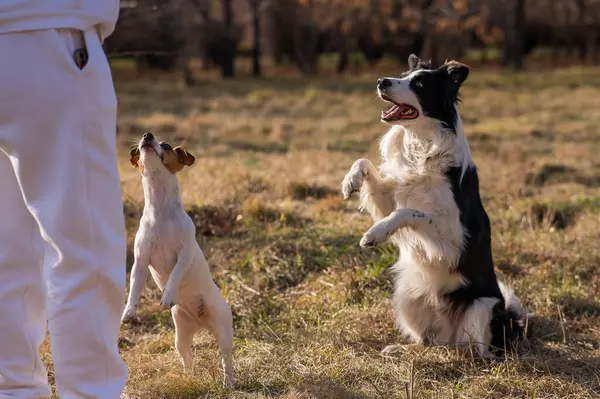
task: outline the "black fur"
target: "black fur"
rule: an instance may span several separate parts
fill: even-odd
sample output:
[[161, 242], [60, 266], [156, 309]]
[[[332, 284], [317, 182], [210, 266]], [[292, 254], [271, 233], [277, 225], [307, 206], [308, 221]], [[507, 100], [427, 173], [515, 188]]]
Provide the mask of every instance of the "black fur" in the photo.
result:
[[467, 234], [465, 238], [465, 245], [460, 257], [457, 271], [466, 278], [469, 284], [445, 295], [452, 312], [461, 312], [469, 307], [476, 299], [485, 297], [496, 298], [500, 300], [493, 309], [490, 327], [492, 335], [491, 350], [495, 352], [508, 348], [515, 335], [521, 335], [523, 328], [518, 324], [519, 316], [512, 311], [506, 309], [506, 305], [497, 281], [492, 258], [490, 221], [480, 198], [478, 176], [475, 166], [471, 165], [466, 171], [461, 181], [461, 167], [453, 167], [445, 172], [447, 178], [451, 185], [456, 204], [460, 211], [460, 221]]
[[[460, 222], [465, 233], [465, 240], [455, 272], [463, 277], [465, 285], [451, 292], [443, 292], [445, 311], [452, 320], [460, 320], [476, 300], [484, 298], [496, 299], [497, 303], [491, 311], [489, 327], [492, 336], [489, 349], [497, 354], [505, 348], [509, 348], [511, 340], [523, 332], [521, 309], [507, 309], [507, 302], [503, 295], [495, 273], [492, 256], [490, 220], [481, 201], [477, 168], [469, 162], [469, 165], [456, 165], [443, 172], [451, 188], [456, 205], [460, 213]], [[424, 115], [441, 122], [445, 128], [440, 134], [456, 134], [459, 118], [456, 106], [460, 100], [459, 91], [469, 74], [469, 67], [456, 61], [451, 61], [433, 69], [431, 63], [422, 61], [416, 55], [411, 55], [408, 60], [409, 70], [402, 75], [404, 86], [408, 78], [409, 89], [415, 94]], [[394, 83], [389, 79], [379, 79], [378, 90], [383, 93]]]
[[410, 88], [414, 92], [425, 115], [426, 116], [437, 119], [444, 123], [449, 130], [455, 133], [457, 117], [456, 116], [455, 105], [459, 100], [459, 89], [468, 76], [469, 69], [466, 65], [453, 61], [446, 63], [438, 68], [434, 69], [431, 68], [431, 63], [422, 61], [415, 55], [409, 56], [409, 71], [404, 73], [402, 77], [406, 77], [416, 71], [420, 72], [410, 79]]
[[[502, 350], [509, 347], [512, 339], [524, 331], [519, 322], [519, 315], [510, 309], [506, 309], [506, 304], [499, 286], [494, 269], [491, 246], [491, 230], [490, 221], [481, 200], [477, 170], [474, 165], [469, 165], [463, 176], [461, 166], [453, 167], [444, 172], [451, 186], [455, 201], [460, 213], [460, 221], [466, 234], [464, 247], [456, 270], [469, 282], [464, 286], [445, 295], [450, 313], [457, 314], [463, 313], [479, 298], [497, 298], [499, 301], [493, 309], [490, 324], [492, 336], [490, 349], [497, 354]], [[408, 63], [410, 70], [403, 75], [408, 76], [418, 71], [410, 80], [410, 88], [414, 92], [425, 115], [441, 121], [451, 131], [456, 134], [457, 111], [455, 106], [460, 101], [459, 90], [469, 74], [469, 68], [465, 65], [452, 60], [437, 68], [432, 68], [430, 62], [424, 62], [414, 55], [410, 55]]]
[[492, 339], [490, 345], [490, 350], [497, 355], [502, 354], [505, 349], [510, 351], [511, 343], [517, 338], [523, 336], [524, 332], [524, 327], [519, 324], [520, 316], [510, 309], [506, 309], [503, 301], [496, 304], [493, 310], [492, 318], [490, 322], [490, 327], [492, 335]]

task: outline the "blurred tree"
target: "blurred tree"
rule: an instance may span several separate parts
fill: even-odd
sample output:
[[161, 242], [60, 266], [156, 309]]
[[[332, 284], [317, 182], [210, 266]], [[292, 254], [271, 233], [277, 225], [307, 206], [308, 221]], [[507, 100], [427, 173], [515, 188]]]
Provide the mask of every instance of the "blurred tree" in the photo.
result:
[[317, 72], [319, 42], [320, 36], [314, 16], [321, 0], [313, 2], [306, 0], [279, 0], [275, 1], [267, 1], [264, 8], [265, 33], [264, 37], [270, 52], [278, 65], [287, 60], [293, 62], [303, 74], [313, 74]]
[[221, 0], [221, 5], [223, 17], [225, 25], [229, 28], [232, 28], [233, 24], [233, 17], [232, 0]]
[[430, 59], [434, 65], [441, 64], [447, 58], [462, 59], [469, 48], [478, 47], [483, 62], [489, 60], [487, 50], [494, 47], [501, 50], [501, 63], [514, 68], [523, 68], [525, 57], [539, 47], [550, 48], [554, 62], [597, 61], [600, 41], [600, 0], [209, 0], [142, 0], [128, 1], [122, 0], [120, 16], [115, 33], [105, 41], [105, 47], [110, 54], [126, 54], [134, 58], [139, 70], [149, 67], [170, 70], [180, 66], [189, 85], [194, 83], [189, 60], [201, 58], [203, 67], [219, 67], [223, 77], [235, 76], [235, 60], [238, 53], [238, 42], [247, 43], [251, 51], [253, 75], [259, 76], [264, 72], [260, 60], [266, 55], [272, 56], [278, 66], [287, 61], [294, 65], [304, 74], [315, 74], [322, 55], [335, 55], [337, 72], [344, 73], [351, 66], [365, 62], [372, 66], [386, 55], [397, 58], [404, 66], [409, 54], [414, 53]]
[[265, 0], [248, 0], [251, 9], [252, 17], [253, 46], [252, 53], [252, 72], [254, 77], [260, 77], [262, 73], [261, 70], [261, 53], [262, 55], [261, 46], [260, 19], [261, 7]]
[[524, 65], [523, 63], [524, 57], [525, 27], [525, 0], [505, 0], [505, 4], [507, 5], [506, 12], [505, 39], [504, 37], [502, 60], [503, 64], [517, 69], [522, 69]]

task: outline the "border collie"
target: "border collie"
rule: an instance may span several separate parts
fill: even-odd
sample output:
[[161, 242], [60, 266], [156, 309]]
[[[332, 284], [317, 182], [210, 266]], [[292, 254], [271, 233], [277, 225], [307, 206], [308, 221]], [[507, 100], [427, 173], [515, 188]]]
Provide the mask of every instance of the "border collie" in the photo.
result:
[[[414, 342], [429, 345], [443, 345], [458, 348], [475, 347], [480, 357], [491, 358], [497, 356], [524, 330], [527, 314], [512, 290], [497, 281], [492, 260], [490, 222], [480, 197], [477, 170], [473, 162], [457, 107], [460, 88], [469, 74], [469, 67], [453, 60], [435, 69], [412, 54], [408, 60], [409, 70], [398, 78], [382, 78], [377, 81], [377, 92], [381, 99], [392, 104], [389, 110], [382, 112], [381, 120], [393, 127], [380, 141], [380, 151], [383, 161], [378, 170], [368, 159], [358, 159], [343, 180], [342, 189], [345, 200], [355, 191], [360, 190], [361, 208], [369, 212], [376, 223], [364, 234], [360, 243], [362, 247], [373, 247], [389, 238], [399, 247], [399, 260], [393, 265], [394, 279], [393, 301], [397, 328]], [[382, 353], [393, 353], [400, 345], [389, 345]]]

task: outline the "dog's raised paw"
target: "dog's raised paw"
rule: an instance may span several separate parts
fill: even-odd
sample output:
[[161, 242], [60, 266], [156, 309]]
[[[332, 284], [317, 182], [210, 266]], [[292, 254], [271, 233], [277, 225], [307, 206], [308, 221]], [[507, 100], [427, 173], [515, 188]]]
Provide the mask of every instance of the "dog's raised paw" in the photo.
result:
[[170, 309], [171, 308], [177, 304], [177, 292], [178, 291], [174, 290], [165, 289], [161, 301], [161, 306], [166, 309]]
[[385, 224], [378, 222], [369, 229], [363, 236], [360, 242], [360, 246], [366, 248], [374, 247], [383, 242], [389, 237], [390, 233]]
[[370, 237], [366, 235], [364, 236], [363, 236], [360, 242], [360, 246], [364, 248], [372, 248], [376, 246], [375, 239], [374, 237]]
[[363, 235], [363, 236], [360, 242], [360, 246], [364, 248], [371, 248], [375, 247], [382, 242], [387, 238], [387, 236], [383, 236], [377, 233], [370, 230], [369, 231]]
[[342, 193], [344, 199], [348, 199], [352, 194], [360, 189], [362, 185], [363, 181], [363, 176], [362, 172], [353, 168], [345, 177], [342, 183]]

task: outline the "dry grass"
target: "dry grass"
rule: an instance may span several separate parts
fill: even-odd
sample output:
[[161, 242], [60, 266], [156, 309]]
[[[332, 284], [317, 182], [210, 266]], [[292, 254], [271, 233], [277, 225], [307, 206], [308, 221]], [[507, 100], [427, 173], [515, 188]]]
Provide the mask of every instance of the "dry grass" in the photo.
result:
[[127, 161], [128, 141], [148, 130], [188, 148], [197, 158], [197, 164], [180, 174], [183, 199], [198, 227], [198, 240], [207, 255], [214, 276], [234, 311], [237, 387], [233, 392], [220, 389], [220, 365], [216, 345], [207, 333], [196, 338], [196, 367], [192, 376], [184, 375], [173, 347], [173, 328], [169, 312], [158, 309], [160, 295], [150, 281], [144, 296], [138, 322], [122, 327], [122, 355], [130, 367], [129, 394], [144, 399], [219, 397], [226, 398], [403, 398], [410, 394], [414, 398], [591, 398], [600, 395], [600, 282], [598, 274], [600, 231], [600, 162], [597, 155], [600, 149], [600, 70], [572, 68], [552, 72], [515, 74], [474, 70], [465, 89], [461, 112], [481, 178], [483, 199], [492, 221], [494, 256], [500, 278], [510, 282], [535, 315], [532, 338], [502, 363], [490, 364], [444, 349], [409, 346], [394, 358], [383, 358], [378, 351], [401, 338], [393, 330], [388, 269], [397, 253], [389, 244], [373, 250], [359, 249], [358, 242], [371, 220], [356, 211], [357, 201], [341, 202], [339, 184], [354, 160], [366, 155], [375, 161], [374, 144], [386, 129], [377, 121], [382, 105], [374, 96], [375, 74], [347, 79], [287, 80], [207, 82], [189, 91], [170, 80], [128, 82], [116, 77], [120, 105], [119, 146], [129, 241], [133, 240], [143, 201], [139, 176]]

